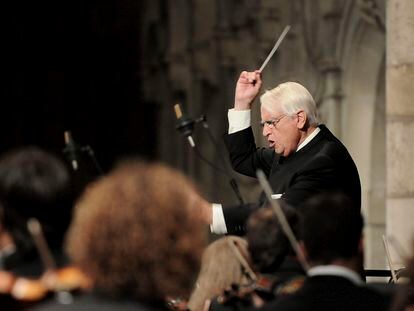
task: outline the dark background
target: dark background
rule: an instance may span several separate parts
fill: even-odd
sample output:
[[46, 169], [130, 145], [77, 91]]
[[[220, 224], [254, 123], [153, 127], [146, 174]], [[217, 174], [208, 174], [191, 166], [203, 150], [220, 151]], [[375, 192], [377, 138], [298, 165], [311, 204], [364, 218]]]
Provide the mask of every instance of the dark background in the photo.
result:
[[65, 130], [70, 130], [75, 141], [81, 145], [90, 145], [94, 150], [99, 163], [106, 172], [117, 159], [129, 155], [139, 155], [143, 157], [153, 157], [156, 153], [156, 106], [142, 103], [140, 84], [141, 77], [140, 54], [142, 47], [139, 29], [140, 17], [146, 11], [141, 1], [132, 1], [128, 0], [78, 1], [9, 1], [4, 7], [6, 30], [3, 43], [3, 55], [4, 68], [2, 113], [0, 135], [0, 152], [28, 144], [37, 145], [60, 155], [64, 144], [63, 134]]

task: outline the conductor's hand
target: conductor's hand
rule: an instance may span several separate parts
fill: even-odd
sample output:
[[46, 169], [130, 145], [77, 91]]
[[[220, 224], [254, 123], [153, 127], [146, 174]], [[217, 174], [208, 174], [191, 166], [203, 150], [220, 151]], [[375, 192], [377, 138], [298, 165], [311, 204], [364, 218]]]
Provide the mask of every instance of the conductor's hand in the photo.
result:
[[259, 93], [262, 83], [261, 74], [259, 70], [255, 70], [257, 71], [251, 72], [243, 71], [240, 76], [237, 82], [235, 93], [235, 99], [234, 110], [246, 110], [251, 109], [252, 103]]

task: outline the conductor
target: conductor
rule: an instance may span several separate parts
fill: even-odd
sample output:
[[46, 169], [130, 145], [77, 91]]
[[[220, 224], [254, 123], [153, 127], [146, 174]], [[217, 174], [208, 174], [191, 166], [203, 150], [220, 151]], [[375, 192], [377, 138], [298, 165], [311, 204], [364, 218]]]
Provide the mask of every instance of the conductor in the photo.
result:
[[[232, 167], [238, 172], [244, 175], [255, 177], [257, 168], [263, 170], [268, 178], [274, 192], [273, 197], [284, 201], [294, 207], [316, 194], [334, 192], [342, 192], [352, 200], [354, 205], [360, 208], [361, 202], [361, 187], [358, 173], [355, 163], [346, 148], [329, 130], [326, 126], [318, 122], [316, 103], [312, 96], [306, 88], [297, 82], [285, 82], [266, 92], [260, 97], [261, 107], [261, 119], [260, 123], [263, 128], [263, 135], [268, 143], [268, 148], [256, 146], [251, 125], [251, 110], [253, 102], [258, 95], [262, 85], [261, 72], [257, 70], [253, 72], [242, 71], [236, 85], [234, 107], [228, 111], [229, 129], [225, 139], [226, 145], [229, 151]], [[245, 229], [245, 222], [250, 214], [259, 204], [224, 207], [219, 204], [204, 204], [203, 209], [205, 219], [210, 225], [212, 233], [223, 234], [243, 234]]]

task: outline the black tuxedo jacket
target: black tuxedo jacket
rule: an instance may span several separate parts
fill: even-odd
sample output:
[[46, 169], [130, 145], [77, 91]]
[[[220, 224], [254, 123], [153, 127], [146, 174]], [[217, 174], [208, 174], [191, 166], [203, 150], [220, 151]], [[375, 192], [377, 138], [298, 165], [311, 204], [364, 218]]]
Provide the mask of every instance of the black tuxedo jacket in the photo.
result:
[[275, 301], [264, 306], [261, 310], [265, 311], [276, 310], [280, 311], [287, 310], [291, 311], [314, 310], [322, 311], [327, 310], [331, 311], [333, 310], [340, 311], [345, 310], [360, 311], [377, 311], [388, 310], [390, 299], [382, 294], [369, 288], [364, 285], [358, 286], [353, 283], [349, 280], [345, 278], [337, 276], [314, 276], [308, 278], [300, 289], [294, 293], [290, 295]]
[[[319, 193], [340, 191], [349, 196], [358, 208], [361, 204], [361, 187], [358, 172], [354, 162], [346, 148], [324, 125], [319, 125], [320, 131], [305, 147], [287, 157], [277, 155], [273, 149], [256, 147], [251, 127], [241, 131], [225, 136], [225, 142], [230, 154], [231, 164], [236, 171], [247, 176], [256, 177], [256, 169], [262, 169], [266, 175], [275, 194], [282, 194], [282, 200], [292, 206], [296, 207], [312, 196]], [[244, 224], [251, 211], [257, 208], [258, 204], [223, 208], [228, 234], [240, 234], [244, 232]]]

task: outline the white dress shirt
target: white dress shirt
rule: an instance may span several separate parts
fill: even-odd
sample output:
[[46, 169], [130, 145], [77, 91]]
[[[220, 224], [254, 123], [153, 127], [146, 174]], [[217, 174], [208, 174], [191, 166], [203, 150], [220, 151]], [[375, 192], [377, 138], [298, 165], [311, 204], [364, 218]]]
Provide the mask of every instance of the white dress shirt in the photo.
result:
[[328, 276], [339, 276], [345, 278], [349, 280], [356, 285], [363, 285], [363, 282], [359, 275], [354, 271], [348, 268], [342, 266], [332, 265], [323, 265], [319, 266], [316, 266], [309, 269], [307, 273], [309, 277], [313, 276], [317, 276], [321, 275]]

